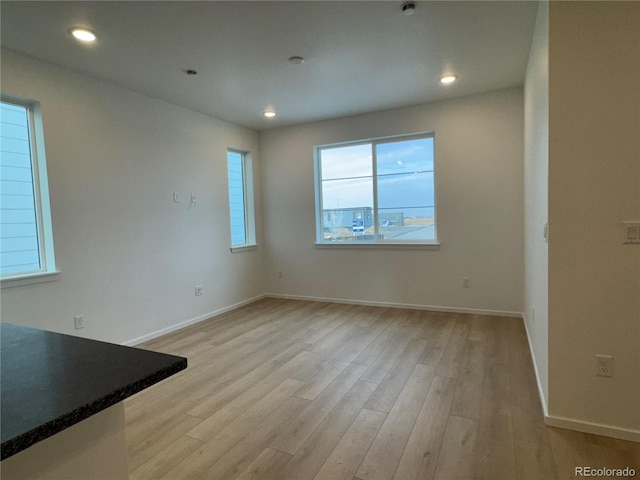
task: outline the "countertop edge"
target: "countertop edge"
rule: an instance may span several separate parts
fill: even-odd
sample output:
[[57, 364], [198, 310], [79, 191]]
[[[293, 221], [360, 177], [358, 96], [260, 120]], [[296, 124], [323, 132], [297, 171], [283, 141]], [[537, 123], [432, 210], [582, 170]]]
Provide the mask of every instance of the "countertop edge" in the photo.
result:
[[151, 374], [144, 377], [137, 381], [71, 411], [53, 420], [2, 443], [0, 460], [4, 460], [24, 450], [38, 442], [50, 437], [84, 420], [165, 379], [187, 368], [187, 358], [177, 357], [176, 362]]

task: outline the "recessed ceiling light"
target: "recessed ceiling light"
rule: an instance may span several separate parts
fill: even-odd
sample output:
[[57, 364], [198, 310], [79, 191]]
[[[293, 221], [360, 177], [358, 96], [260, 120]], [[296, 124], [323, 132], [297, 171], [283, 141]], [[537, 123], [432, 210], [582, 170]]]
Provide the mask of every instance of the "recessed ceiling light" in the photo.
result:
[[289, 63], [293, 64], [294, 65], [299, 65], [304, 63], [304, 58], [300, 56], [293, 56], [288, 59]]
[[412, 1], [408, 1], [404, 3], [403, 3], [401, 7], [401, 11], [403, 15], [408, 16], [412, 15], [414, 14], [417, 7], [416, 3]]
[[455, 75], [445, 75], [440, 78], [440, 82], [445, 85], [450, 84], [456, 81], [457, 80], [457, 76]]
[[96, 40], [96, 34], [91, 31], [87, 29], [83, 28], [71, 28], [71, 34], [78, 40], [85, 42], [92, 42]]
[[276, 113], [272, 110], [268, 110], [264, 112], [264, 116], [268, 118], [272, 118], [276, 116]]

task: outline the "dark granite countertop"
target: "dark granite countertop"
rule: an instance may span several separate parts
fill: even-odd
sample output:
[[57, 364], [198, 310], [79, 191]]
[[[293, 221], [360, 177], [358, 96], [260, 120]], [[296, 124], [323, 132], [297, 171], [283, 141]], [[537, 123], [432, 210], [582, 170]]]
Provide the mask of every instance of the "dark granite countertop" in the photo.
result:
[[1, 460], [5, 459], [52, 435], [57, 433], [186, 368], [188, 363], [185, 358], [9, 324], [0, 323], [1, 342], [0, 359], [1, 410]]

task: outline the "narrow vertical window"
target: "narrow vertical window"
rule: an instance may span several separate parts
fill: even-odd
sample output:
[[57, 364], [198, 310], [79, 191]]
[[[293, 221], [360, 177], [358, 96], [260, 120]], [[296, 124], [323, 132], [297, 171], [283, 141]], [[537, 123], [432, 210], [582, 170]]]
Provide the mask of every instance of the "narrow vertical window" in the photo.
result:
[[255, 235], [253, 205], [253, 192], [250, 155], [248, 153], [234, 150], [228, 150], [227, 155], [229, 199], [231, 242], [232, 249], [238, 247], [246, 247], [255, 245]]
[[3, 97], [0, 103], [0, 271], [3, 280], [55, 272], [55, 268], [48, 196], [48, 190], [41, 121], [37, 103], [10, 100]]

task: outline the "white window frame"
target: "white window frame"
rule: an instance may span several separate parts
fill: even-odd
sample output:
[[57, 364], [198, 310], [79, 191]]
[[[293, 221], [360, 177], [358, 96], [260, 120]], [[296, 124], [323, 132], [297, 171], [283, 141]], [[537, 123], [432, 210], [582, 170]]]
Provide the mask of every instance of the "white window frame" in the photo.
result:
[[[233, 245], [231, 233], [231, 222], [230, 205], [226, 212], [229, 212], [230, 244], [230, 252], [236, 252], [248, 250], [253, 250], [257, 248], [255, 222], [254, 194], [253, 179], [253, 160], [250, 152], [245, 150], [233, 148], [227, 148], [227, 163], [229, 153], [235, 153], [242, 156], [243, 178], [244, 208], [245, 231], [246, 241], [244, 244]], [[229, 173], [227, 169], [227, 179], [228, 193], [230, 188], [229, 181]]]
[[6, 288], [46, 282], [55, 280], [59, 274], [56, 268], [48, 181], [44, 140], [44, 132], [41, 108], [39, 102], [1, 94], [0, 98], [2, 102], [26, 108], [28, 113], [28, 119], [32, 174], [40, 265], [40, 270], [5, 275], [0, 277], [1, 288]]
[[[437, 224], [436, 151], [435, 132], [421, 132], [409, 134], [390, 136], [314, 146], [314, 163], [316, 218], [316, 238], [315, 247], [320, 248], [402, 248], [439, 249], [439, 244], [437, 232]], [[434, 163], [433, 167], [434, 185], [434, 240], [408, 240], [378, 239], [379, 223], [375, 217], [378, 209], [376, 145], [417, 139], [432, 138], [434, 142]], [[321, 157], [320, 152], [324, 149], [362, 145], [371, 143], [372, 147], [373, 208], [374, 216], [373, 224], [375, 233], [373, 240], [359, 241], [358, 240], [341, 242], [326, 241], [324, 238], [323, 219]]]

